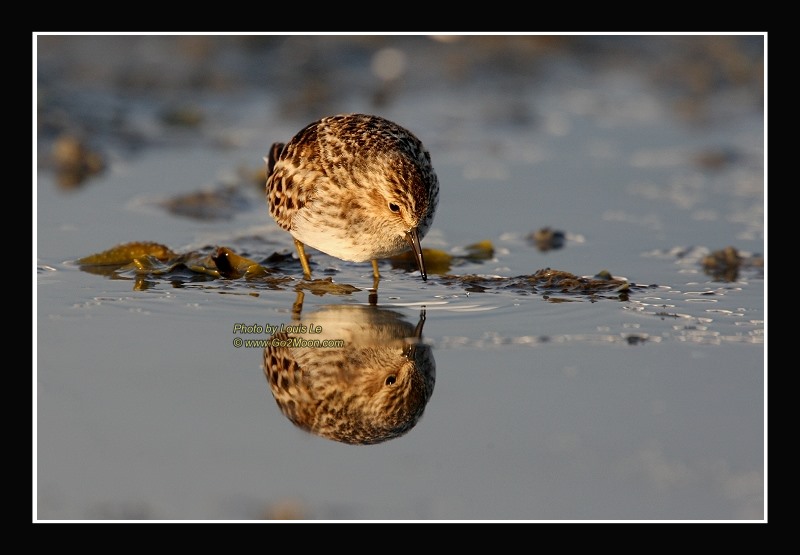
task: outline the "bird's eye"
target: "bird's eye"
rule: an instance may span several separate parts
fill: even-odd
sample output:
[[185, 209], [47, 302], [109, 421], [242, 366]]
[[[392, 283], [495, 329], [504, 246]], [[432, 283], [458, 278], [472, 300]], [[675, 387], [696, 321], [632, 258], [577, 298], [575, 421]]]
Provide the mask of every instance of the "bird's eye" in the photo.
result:
[[394, 375], [390, 375], [386, 378], [385, 383], [385, 385], [389, 386], [394, 384], [396, 381], [396, 376]]
[[400, 209], [400, 208], [397, 204], [393, 203], [389, 203], [389, 205], [388, 205], [391, 211], [395, 213], [399, 213]]

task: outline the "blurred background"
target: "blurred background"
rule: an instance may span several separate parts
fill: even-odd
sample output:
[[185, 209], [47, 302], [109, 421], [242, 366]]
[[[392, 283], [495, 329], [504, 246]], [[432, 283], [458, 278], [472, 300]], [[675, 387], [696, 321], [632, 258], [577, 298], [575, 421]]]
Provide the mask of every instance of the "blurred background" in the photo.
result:
[[[484, 148], [492, 138], [491, 127], [510, 125], [566, 134], [570, 109], [610, 118], [609, 110], [624, 111], [627, 117], [652, 117], [657, 110], [669, 110], [669, 116], [693, 126], [710, 125], [744, 109], [760, 111], [763, 106], [764, 47], [762, 35], [602, 36], [583, 35], [403, 36], [380, 35], [364, 36], [246, 36], [192, 35], [172, 36], [45, 35], [37, 37], [37, 130], [41, 156], [51, 155], [53, 141], [64, 134], [76, 135], [105, 157], [125, 156], [148, 146], [204, 141], [231, 148], [268, 136], [286, 136], [300, 124], [332, 113], [362, 111], [409, 115], [412, 122], [429, 122], [437, 152], [473, 142]], [[621, 79], [623, 74], [635, 74], [654, 97], [652, 106], [631, 97], [605, 98], [587, 88], [586, 73]], [[551, 111], [538, 100], [555, 85], [566, 92], [562, 109]], [[489, 127], [489, 134], [476, 134], [473, 126]], [[719, 158], [705, 160], [709, 164], [725, 162]], [[500, 148], [492, 156], [504, 156]]]

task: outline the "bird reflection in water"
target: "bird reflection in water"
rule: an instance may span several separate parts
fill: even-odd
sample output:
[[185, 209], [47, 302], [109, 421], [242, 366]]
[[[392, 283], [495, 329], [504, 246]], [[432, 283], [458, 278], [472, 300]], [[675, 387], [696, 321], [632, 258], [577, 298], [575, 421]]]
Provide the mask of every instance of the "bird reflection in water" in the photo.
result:
[[405, 320], [402, 314], [373, 305], [331, 305], [316, 310], [284, 327], [296, 331], [304, 326], [315, 329], [316, 334], [279, 332], [273, 335], [274, 343], [290, 341], [294, 338], [314, 341], [343, 340], [343, 346], [269, 346], [264, 349], [263, 369], [273, 395], [281, 411], [295, 425], [314, 434], [348, 444], [376, 444], [404, 435], [418, 423], [431, 396], [435, 381], [435, 364], [431, 347], [422, 342], [422, 331], [426, 315], [423, 308], [416, 326]]

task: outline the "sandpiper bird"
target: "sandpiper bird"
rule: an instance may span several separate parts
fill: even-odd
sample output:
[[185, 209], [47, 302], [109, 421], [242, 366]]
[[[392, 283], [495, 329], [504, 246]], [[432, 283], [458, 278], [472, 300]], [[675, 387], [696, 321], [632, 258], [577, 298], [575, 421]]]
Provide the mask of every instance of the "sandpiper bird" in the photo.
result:
[[360, 114], [325, 117], [306, 126], [287, 143], [273, 143], [268, 156], [266, 189], [270, 214], [280, 226], [293, 236], [305, 277], [310, 280], [311, 272], [305, 251], [305, 244], [340, 259], [354, 262], [371, 261], [376, 284], [380, 275], [377, 260], [397, 255], [411, 248], [424, 281], [427, 277], [420, 241], [430, 228], [438, 203], [439, 187], [429, 154], [419, 139], [408, 130], [382, 117]]
[[272, 335], [263, 353], [263, 370], [271, 391], [282, 413], [299, 428], [323, 437], [348, 444], [374, 444], [398, 437], [406, 433], [418, 423], [432, 394], [435, 382], [435, 364], [431, 347], [421, 341], [425, 315], [423, 310], [416, 326], [405, 320], [402, 314], [375, 306], [333, 305], [313, 312], [287, 326], [292, 332], [283, 331]]

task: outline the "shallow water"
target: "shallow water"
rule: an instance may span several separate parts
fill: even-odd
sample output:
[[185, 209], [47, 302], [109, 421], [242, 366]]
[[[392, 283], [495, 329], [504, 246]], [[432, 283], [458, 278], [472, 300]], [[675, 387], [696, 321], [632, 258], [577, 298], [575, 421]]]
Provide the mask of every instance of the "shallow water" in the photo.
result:
[[[765, 520], [765, 266], [751, 265], [724, 279], [706, 273], [700, 261], [711, 252], [731, 245], [752, 260], [766, 258], [763, 77], [764, 37], [475, 37], [446, 42], [423, 37], [38, 37], [38, 173], [35, 185], [35, 520], [151, 519], [464, 520]], [[270, 220], [257, 176], [268, 148], [323, 114], [353, 111], [377, 112], [413, 130], [430, 150], [441, 185], [440, 209], [422, 246], [460, 255], [469, 244], [491, 240], [495, 255], [449, 268], [449, 274], [515, 278], [547, 267], [587, 277], [604, 270], [635, 285], [627, 295], [595, 295], [536, 288], [475, 287], [432, 273], [427, 281], [383, 262], [377, 309], [397, 313], [412, 330], [425, 310], [422, 340], [435, 361], [435, 386], [421, 418], [405, 435], [374, 445], [348, 445], [305, 432], [283, 417], [262, 370], [262, 348], [234, 347], [235, 339], [263, 339], [266, 333], [235, 333], [235, 325], [292, 324], [300, 266], [278, 267], [290, 280], [280, 285], [242, 279], [201, 280], [190, 274], [136, 277], [131, 273], [101, 275], [82, 270], [75, 260], [130, 241], [155, 241], [180, 252], [224, 245], [258, 260], [292, 250], [291, 238]], [[305, 293], [301, 314], [310, 318], [369, 303], [370, 265], [348, 263], [311, 251], [315, 272], [359, 289], [345, 295]], [[50, 161], [54, 140], [64, 132], [77, 134], [104, 157], [106, 171], [66, 187]], [[203, 219], [174, 215], [160, 204], [176, 196], [233, 186], [237, 201]], [[541, 252], [527, 236], [543, 226], [566, 232], [564, 247]], [[327, 318], [325, 334], [349, 333], [349, 327]]]

